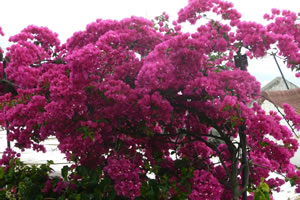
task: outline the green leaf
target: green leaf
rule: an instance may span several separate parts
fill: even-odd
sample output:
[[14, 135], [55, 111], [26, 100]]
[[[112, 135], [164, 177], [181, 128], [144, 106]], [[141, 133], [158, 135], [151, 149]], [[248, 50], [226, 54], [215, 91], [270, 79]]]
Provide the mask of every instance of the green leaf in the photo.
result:
[[13, 167], [14, 163], [14, 159], [13, 158], [9, 160], [9, 166], [12, 167]]
[[115, 190], [114, 190], [109, 194], [108, 199], [109, 200], [114, 200], [116, 198], [117, 194]]
[[228, 36], [226, 32], [223, 32], [223, 36], [226, 41], [230, 41], [229, 40]]
[[4, 173], [4, 168], [2, 167], [0, 167], [0, 179], [3, 179], [5, 172]]
[[296, 185], [296, 181], [297, 177], [295, 176], [290, 179], [289, 180], [290, 183], [292, 187]]
[[66, 182], [67, 180], [67, 179], [69, 167], [66, 165], [67, 166], [63, 166], [63, 169], [62, 167], [61, 171], [62, 176]]
[[265, 192], [269, 193], [270, 190], [268, 184], [264, 182], [260, 184], [260, 187], [263, 192]]
[[160, 186], [161, 191], [163, 194], [168, 192], [170, 188], [170, 186], [165, 184]]
[[[56, 200], [66, 200], [67, 199], [65, 194], [63, 194]], [[44, 199], [43, 198], [43, 200], [44, 200]]]
[[264, 178], [261, 178], [261, 182], [259, 186], [256, 190], [254, 194], [255, 194], [254, 196], [254, 200], [270, 200], [270, 190], [268, 184], [264, 182]]
[[150, 194], [149, 192], [150, 198], [151, 199], [160, 199], [158, 198], [159, 190], [158, 185], [156, 181], [151, 179], [150, 181], [149, 179], [150, 188], [151, 186], [150, 190]]
[[105, 177], [100, 183], [100, 184], [99, 188], [101, 192], [105, 192], [107, 189], [107, 188], [111, 183], [110, 179], [107, 177]]
[[14, 168], [9, 168], [8, 172], [8, 176], [9, 178], [13, 178], [14, 174]]
[[78, 169], [78, 173], [80, 176], [84, 176], [84, 177], [88, 176], [88, 169], [86, 167], [82, 166], [78, 166], [77, 171]]
[[259, 141], [259, 145], [262, 147], [266, 147], [270, 145], [266, 142], [264, 141]]
[[47, 165], [53, 165], [54, 163], [54, 161], [52, 160], [47, 160]]

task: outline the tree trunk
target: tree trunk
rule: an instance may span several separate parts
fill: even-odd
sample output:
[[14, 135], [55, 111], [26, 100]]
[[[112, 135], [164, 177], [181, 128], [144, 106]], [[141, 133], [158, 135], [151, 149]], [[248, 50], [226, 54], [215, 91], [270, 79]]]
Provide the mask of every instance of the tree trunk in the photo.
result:
[[239, 200], [240, 198], [239, 184], [237, 179], [235, 176], [234, 180], [235, 179], [232, 183], [232, 188], [233, 200]]

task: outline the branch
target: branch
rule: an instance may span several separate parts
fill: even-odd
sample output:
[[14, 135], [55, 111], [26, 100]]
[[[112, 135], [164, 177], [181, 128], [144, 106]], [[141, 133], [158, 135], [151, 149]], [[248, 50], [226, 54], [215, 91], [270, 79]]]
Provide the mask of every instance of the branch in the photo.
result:
[[249, 164], [247, 158], [247, 151], [246, 146], [247, 148], [247, 141], [246, 136], [244, 132], [245, 128], [244, 124], [243, 126], [240, 127], [239, 132], [240, 141], [242, 152], [242, 187], [241, 191], [242, 195], [242, 199], [245, 200], [247, 199], [247, 192], [249, 181]]
[[59, 64], [65, 64], [67, 63], [63, 60], [61, 59], [57, 59], [55, 60], [39, 60], [39, 61], [29, 65], [31, 66], [29, 67], [37, 68], [41, 66], [41, 65], [46, 63]]
[[217, 152], [215, 153], [217, 153], [221, 163], [225, 171], [227, 176], [230, 177], [232, 176], [230, 176], [230, 172], [229, 170], [225, 164], [224, 160], [223, 160], [221, 152], [219, 151], [215, 144], [207, 142], [207, 141], [197, 135], [193, 133], [189, 132], [189, 134], [196, 138], [207, 145], [210, 148], [215, 151]]
[[3, 61], [3, 77], [0, 81], [4, 86], [4, 93], [8, 93], [11, 92], [14, 96], [18, 94], [15, 88], [20, 88], [20, 86], [19, 86], [8, 80], [7, 81], [7, 76], [5, 70], [5, 69], [7, 65], [7, 60], [8, 60], [10, 59], [6, 57]]
[[17, 85], [14, 83], [6, 79], [1, 79], [0, 82], [7, 84], [13, 87], [20, 88], [22, 88], [18, 85]]

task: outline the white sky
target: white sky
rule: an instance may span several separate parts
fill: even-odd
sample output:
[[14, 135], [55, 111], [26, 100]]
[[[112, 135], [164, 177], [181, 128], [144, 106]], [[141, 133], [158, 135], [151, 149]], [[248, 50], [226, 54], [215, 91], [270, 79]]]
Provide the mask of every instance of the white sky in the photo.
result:
[[[28, 25], [32, 24], [40, 26], [47, 26], [53, 31], [58, 33], [61, 41], [64, 42], [75, 32], [84, 29], [87, 24], [93, 22], [98, 18], [107, 19], [120, 19], [134, 15], [141, 16], [151, 19], [165, 11], [170, 15], [171, 20], [177, 19], [176, 13], [187, 4], [187, 0], [84, 0], [4, 0], [0, 0], [1, 9], [0, 10], [0, 25], [5, 33], [5, 37], [0, 37], [0, 46], [4, 47], [8, 46], [7, 41], [9, 36], [19, 33], [24, 28]], [[262, 17], [264, 13], [270, 12], [271, 8], [288, 9], [296, 12], [300, 12], [300, 0], [228, 0], [233, 2], [238, 11], [241, 12], [244, 20], [265, 23]], [[280, 75], [279, 71], [272, 57], [268, 56], [266, 58], [258, 60], [253, 60], [249, 62], [249, 72], [255, 76], [263, 85]], [[300, 79], [294, 78], [294, 73], [290, 72], [280, 60], [278, 60], [286, 78], [300, 87]]]

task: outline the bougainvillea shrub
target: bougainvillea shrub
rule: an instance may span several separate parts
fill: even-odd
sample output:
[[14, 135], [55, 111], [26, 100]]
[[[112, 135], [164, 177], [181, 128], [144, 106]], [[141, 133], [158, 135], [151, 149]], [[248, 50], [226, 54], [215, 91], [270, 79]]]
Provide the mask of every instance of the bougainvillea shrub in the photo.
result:
[[[290, 161], [298, 147], [298, 143], [293, 134], [287, 127], [280, 125], [281, 117], [275, 112], [267, 113], [256, 103], [252, 103], [260, 98], [260, 83], [251, 75], [234, 64], [234, 56], [243, 52], [250, 58], [262, 57], [273, 48], [277, 49], [279, 55], [285, 57], [287, 66], [297, 71], [300, 63], [300, 30], [297, 20], [300, 14], [274, 9], [263, 17], [270, 22], [266, 26], [253, 22], [242, 21], [240, 13], [234, 9], [233, 4], [220, 0], [189, 0], [189, 4], [178, 12], [178, 20], [170, 24], [166, 12], [152, 21], [139, 17], [133, 17], [120, 20], [98, 20], [88, 25], [84, 31], [77, 32], [64, 44], [60, 44], [57, 34], [45, 27], [29, 26], [15, 36], [10, 37], [12, 44], [5, 53], [1, 49], [0, 120], [1, 125], [9, 129], [8, 140], [16, 142], [16, 146], [22, 149], [29, 148], [39, 151], [46, 151], [40, 143], [50, 136], [57, 136], [60, 151], [80, 169], [98, 170], [97, 183], [110, 185], [107, 190], [115, 192], [115, 198], [134, 199], [225, 199], [254, 198], [254, 191], [264, 191], [271, 195], [274, 190], [279, 191], [282, 184], [286, 181], [290, 181], [294, 184], [300, 184], [299, 173]], [[299, 128], [299, 116], [287, 105], [285, 109], [287, 113], [287, 119], [293, 121], [296, 128]], [[194, 33], [182, 32], [181, 27], [187, 21], [198, 28]], [[69, 183], [84, 181], [88, 173], [69, 176]], [[61, 189], [77, 186], [61, 181]], [[282, 174], [282, 178], [269, 178], [271, 172]], [[206, 14], [214, 13], [219, 19], [207, 19]], [[270, 190], [259, 190], [267, 184]], [[105, 198], [109, 192], [98, 193]], [[201, 24], [195, 22], [203, 20]]]

